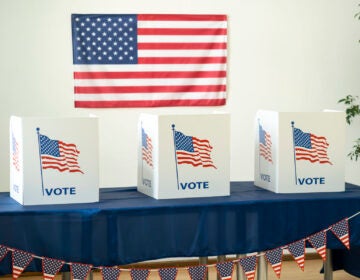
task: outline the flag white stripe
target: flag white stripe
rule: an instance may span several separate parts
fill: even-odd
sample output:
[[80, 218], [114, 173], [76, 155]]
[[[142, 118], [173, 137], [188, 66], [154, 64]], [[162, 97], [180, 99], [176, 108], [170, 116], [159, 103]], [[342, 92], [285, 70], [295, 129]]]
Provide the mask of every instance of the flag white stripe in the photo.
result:
[[220, 99], [225, 98], [226, 94], [225, 92], [203, 92], [205, 93], [199, 92], [195, 93], [187, 92], [181, 92], [177, 93], [157, 93], [145, 94], [141, 93], [123, 94], [75, 94], [75, 101], [86, 101], [90, 100], [97, 101], [113, 101], [132, 100], [136, 101], [137, 100], [164, 100], [180, 99], [195, 100], [203, 98], [204, 99]]
[[226, 50], [222, 49], [218, 50], [219, 49], [209, 50], [160, 50], [154, 49], [156, 50], [139, 50], [138, 52], [138, 56], [139, 58], [144, 57], [182, 57], [186, 56], [187, 57], [225, 57], [226, 55]]
[[90, 87], [94, 86], [98, 87], [117, 86], [168, 86], [191, 85], [226, 85], [226, 78], [195, 78], [191, 79], [183, 78], [175, 78], [167, 79], [163, 79], [79, 79], [75, 80], [75, 86], [81, 86]]
[[156, 21], [138, 20], [138, 28], [206, 28], [204, 29], [213, 28], [227, 28], [227, 21], [175, 21], [177, 20], [171, 21]]

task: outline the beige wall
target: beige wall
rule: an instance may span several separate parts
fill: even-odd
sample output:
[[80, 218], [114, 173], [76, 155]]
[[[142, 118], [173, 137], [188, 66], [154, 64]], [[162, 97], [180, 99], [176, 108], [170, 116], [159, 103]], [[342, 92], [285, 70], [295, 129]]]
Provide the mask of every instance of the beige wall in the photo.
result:
[[[73, 108], [72, 58], [70, 18], [71, 13], [214, 13], [227, 14], [229, 30], [228, 59], [228, 103], [220, 108], [231, 113], [231, 180], [253, 180], [253, 122], [256, 109], [268, 109], [290, 111], [319, 111], [325, 108], [343, 109], [336, 101], [347, 94], [360, 94], [360, 21], [354, 19], [354, 15], [359, 9], [357, 0], [302, 0], [195, 0], [138, 0], [132, 1], [107, 0], [0, 0], [0, 96], [0, 191], [7, 191], [9, 187], [9, 155], [8, 124], [10, 115], [73, 116], [94, 113], [100, 117], [100, 171], [101, 187], [136, 185], [137, 166], [136, 124], [140, 112], [210, 112], [215, 108], [106, 109], [90, 110]], [[346, 162], [346, 181], [360, 184], [360, 162]], [[360, 120], [348, 130], [347, 150], [351, 147], [353, 139], [360, 136]]]

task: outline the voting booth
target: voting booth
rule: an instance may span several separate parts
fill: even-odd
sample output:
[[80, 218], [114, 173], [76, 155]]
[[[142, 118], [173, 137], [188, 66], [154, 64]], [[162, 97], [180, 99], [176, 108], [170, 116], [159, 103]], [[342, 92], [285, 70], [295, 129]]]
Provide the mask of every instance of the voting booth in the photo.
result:
[[343, 112], [292, 112], [258, 111], [255, 120], [255, 185], [277, 193], [333, 192], [345, 191], [345, 116]]
[[44, 118], [11, 116], [10, 121], [10, 196], [22, 205], [60, 204], [94, 202], [99, 202], [98, 137], [98, 119], [94, 117], [76, 118]]
[[213, 114], [195, 114], [187, 115], [165, 114], [142, 114], [139, 119], [138, 130], [139, 134], [138, 173], [138, 179], [137, 190], [157, 199], [222, 196], [230, 196], [230, 176], [229, 171], [230, 153], [229, 136], [230, 132], [229, 113], [215, 113]]

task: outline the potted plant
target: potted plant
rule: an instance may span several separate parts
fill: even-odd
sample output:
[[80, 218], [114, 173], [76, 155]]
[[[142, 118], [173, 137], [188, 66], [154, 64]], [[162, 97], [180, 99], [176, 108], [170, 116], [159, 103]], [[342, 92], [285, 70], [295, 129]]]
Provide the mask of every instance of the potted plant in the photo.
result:
[[[349, 125], [350, 124], [352, 123], [355, 117], [359, 117], [360, 115], [360, 111], [359, 96], [348, 95], [344, 98], [339, 100], [338, 103], [343, 103], [346, 107], [345, 114], [346, 112], [346, 121]], [[349, 156], [351, 160], [353, 160], [357, 161], [360, 156], [360, 137], [353, 142], [355, 143], [352, 148], [352, 151], [347, 155]]]

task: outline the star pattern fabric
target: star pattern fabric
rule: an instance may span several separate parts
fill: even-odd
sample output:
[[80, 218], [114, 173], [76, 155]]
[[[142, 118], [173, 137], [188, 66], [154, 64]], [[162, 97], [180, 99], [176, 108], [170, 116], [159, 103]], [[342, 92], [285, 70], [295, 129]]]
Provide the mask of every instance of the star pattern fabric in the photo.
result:
[[280, 278], [281, 271], [282, 265], [282, 263], [283, 249], [280, 247], [269, 251], [267, 251], [265, 253], [265, 257], [272, 267], [277, 277]]
[[311, 244], [316, 250], [325, 262], [326, 258], [326, 233], [325, 231], [321, 231], [309, 237], [308, 239]]
[[305, 255], [305, 239], [295, 242], [288, 245], [288, 249], [291, 254], [294, 258], [301, 270], [304, 271]]
[[350, 249], [350, 237], [349, 232], [348, 219], [344, 219], [339, 222], [331, 226], [330, 229], [334, 234], [344, 245], [347, 249]]

